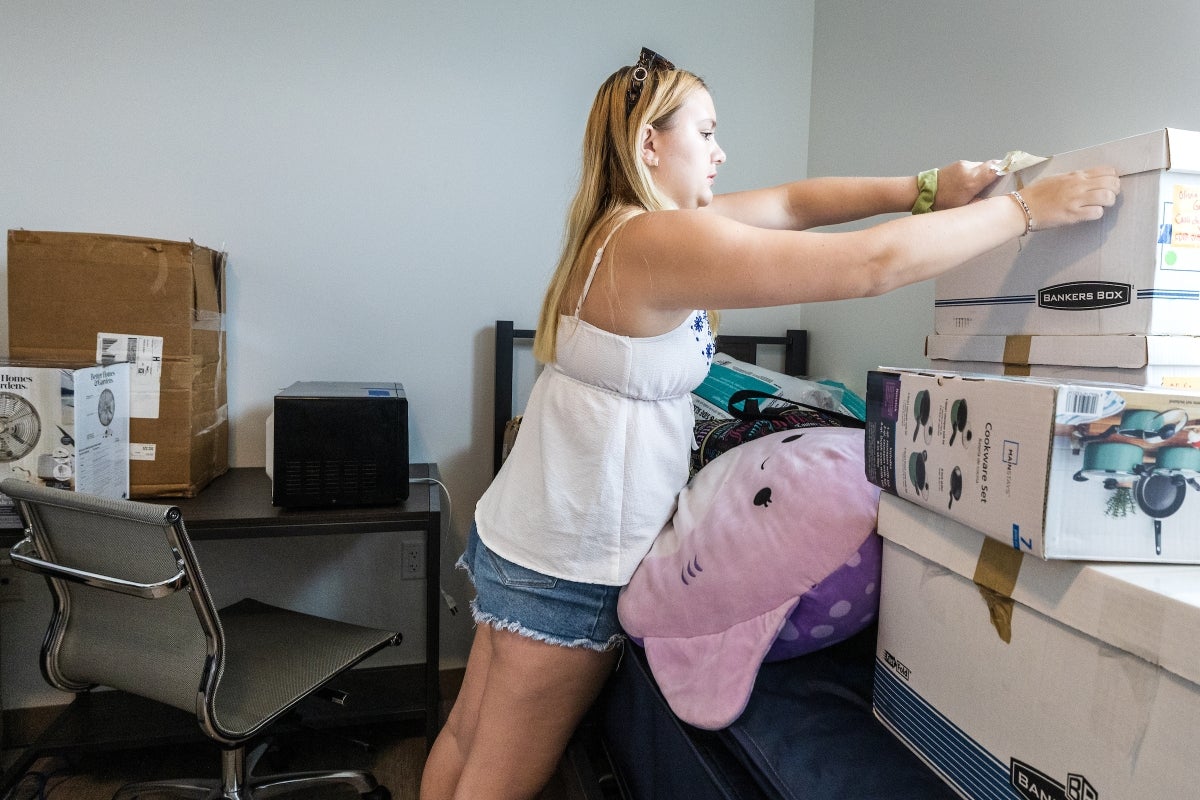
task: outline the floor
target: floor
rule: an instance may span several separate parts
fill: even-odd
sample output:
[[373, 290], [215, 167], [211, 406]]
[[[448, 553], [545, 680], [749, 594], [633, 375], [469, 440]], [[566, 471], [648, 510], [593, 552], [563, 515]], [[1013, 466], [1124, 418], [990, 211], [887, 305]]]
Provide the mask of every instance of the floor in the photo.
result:
[[[34, 764], [21, 781], [0, 800], [109, 800], [120, 786], [135, 781], [170, 778], [215, 777], [219, 772], [219, 752], [215, 746], [202, 745], [150, 747], [142, 750], [42, 758]], [[274, 743], [261, 760], [260, 772], [332, 769], [365, 769], [372, 772], [378, 782], [390, 790], [393, 800], [418, 800], [420, 776], [426, 753], [424, 736], [419, 731], [394, 725], [375, 725], [361, 728], [303, 732]], [[537, 800], [583, 800], [574, 772], [567, 759]], [[348, 788], [329, 788], [288, 795], [296, 800], [352, 800], [358, 796]], [[458, 688], [453, 678], [443, 681], [443, 697], [451, 696]], [[5, 750], [0, 756], [5, 766], [14, 762], [18, 753]]]
[[[181, 749], [156, 748], [119, 754], [95, 755], [69, 760], [58, 758], [41, 759], [4, 800], [109, 800], [118, 788], [128, 782], [158, 778], [215, 777], [219, 756], [215, 749], [189, 747]], [[420, 775], [425, 754], [424, 737], [399, 736], [377, 729], [323, 734], [288, 740], [281, 749], [269, 751], [263, 760], [268, 772], [280, 769], [362, 768], [371, 770], [379, 782], [390, 790], [393, 800], [417, 800]], [[329, 788], [288, 795], [298, 800], [352, 800], [358, 796], [349, 788]], [[562, 777], [557, 775], [555, 780], [538, 800], [571, 800]]]

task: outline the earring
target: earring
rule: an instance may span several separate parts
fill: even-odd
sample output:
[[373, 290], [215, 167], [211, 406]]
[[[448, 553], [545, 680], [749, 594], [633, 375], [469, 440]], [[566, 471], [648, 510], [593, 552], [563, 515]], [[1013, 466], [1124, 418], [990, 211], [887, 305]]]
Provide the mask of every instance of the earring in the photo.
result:
[[655, 167], [659, 166], [659, 159], [656, 157], [648, 161], [648, 165], [651, 167]]

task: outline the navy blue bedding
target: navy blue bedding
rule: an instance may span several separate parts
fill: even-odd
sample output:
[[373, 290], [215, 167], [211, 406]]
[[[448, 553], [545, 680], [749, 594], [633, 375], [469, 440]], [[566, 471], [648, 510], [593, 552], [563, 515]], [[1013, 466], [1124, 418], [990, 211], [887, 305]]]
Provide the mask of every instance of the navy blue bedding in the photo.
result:
[[871, 708], [876, 630], [873, 626], [846, 641], [805, 656], [762, 665], [747, 710], [728, 728], [712, 733], [683, 724], [671, 711], [658, 691], [640, 648], [630, 644], [597, 709], [606, 747], [628, 800], [944, 800], [958, 797], [875, 719]]

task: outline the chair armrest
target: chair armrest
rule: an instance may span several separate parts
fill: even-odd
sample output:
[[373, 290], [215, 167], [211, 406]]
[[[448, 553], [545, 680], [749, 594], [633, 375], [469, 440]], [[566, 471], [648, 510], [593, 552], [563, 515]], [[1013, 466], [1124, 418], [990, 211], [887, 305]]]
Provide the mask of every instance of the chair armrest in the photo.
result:
[[10, 557], [14, 565], [22, 569], [49, 577], [65, 580], [119, 593], [147, 599], [158, 599], [169, 595], [185, 587], [188, 582], [182, 567], [177, 574], [163, 581], [154, 583], [140, 583], [84, 571], [49, 562], [30, 554], [34, 549], [34, 542], [29, 538], [25, 538], [11, 548]]

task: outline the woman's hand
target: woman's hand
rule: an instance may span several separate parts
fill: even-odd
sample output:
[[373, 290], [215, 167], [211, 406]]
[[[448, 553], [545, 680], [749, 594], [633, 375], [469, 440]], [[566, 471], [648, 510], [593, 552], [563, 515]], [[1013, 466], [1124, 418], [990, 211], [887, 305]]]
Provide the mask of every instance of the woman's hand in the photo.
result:
[[995, 170], [1001, 163], [997, 160], [983, 162], [959, 161], [938, 169], [938, 184], [933, 206], [934, 211], [966, 205], [999, 178]]
[[1105, 166], [1044, 177], [1019, 190], [1029, 209], [1034, 230], [1052, 228], [1084, 221], [1099, 219], [1104, 214], [1104, 208], [1113, 206], [1120, 191], [1120, 181], [1114, 168]]

